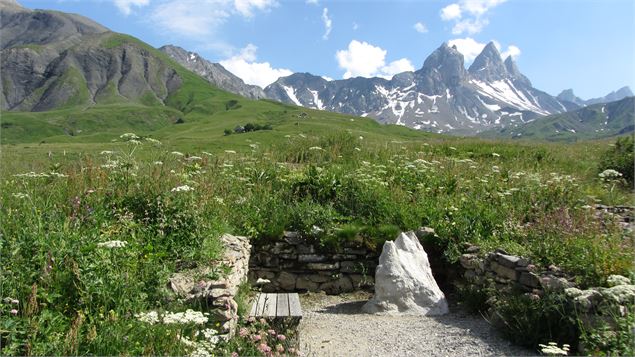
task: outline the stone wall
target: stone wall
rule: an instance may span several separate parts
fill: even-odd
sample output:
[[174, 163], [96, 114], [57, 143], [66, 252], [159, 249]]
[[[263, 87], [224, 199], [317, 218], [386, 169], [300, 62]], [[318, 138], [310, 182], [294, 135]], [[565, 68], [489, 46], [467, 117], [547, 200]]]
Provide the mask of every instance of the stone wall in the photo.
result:
[[202, 311], [206, 312], [211, 321], [220, 323], [219, 333], [225, 338], [233, 336], [238, 318], [236, 297], [240, 284], [247, 281], [248, 268], [251, 248], [248, 238], [226, 234], [220, 238], [224, 248], [221, 258], [213, 265], [184, 270], [174, 274], [169, 279], [168, 286], [177, 298], [193, 305], [198, 305]]
[[249, 266], [249, 279], [252, 285], [260, 285], [263, 292], [286, 292], [324, 291], [328, 294], [337, 294], [372, 287], [374, 283], [375, 270], [378, 260], [378, 253], [358, 244], [350, 242], [339, 248], [328, 248], [322, 247], [316, 242], [308, 241], [295, 232], [285, 232], [283, 240], [261, 244], [254, 243]]
[[[539, 269], [527, 259], [509, 254], [501, 250], [482, 255], [478, 246], [470, 246], [460, 258], [460, 264], [465, 269], [463, 274], [464, 282], [467, 286], [481, 291], [489, 289], [512, 294], [525, 294], [532, 299], [540, 299], [547, 291], [561, 293], [565, 296], [566, 304], [576, 310], [576, 316], [582, 324], [584, 329], [588, 331], [604, 326], [614, 326], [616, 317], [623, 317], [634, 313], [635, 295], [635, 286], [628, 278], [614, 274], [608, 278], [608, 287], [598, 287], [582, 290], [577, 287], [572, 277], [568, 276], [556, 266], [552, 265], [544, 269]], [[585, 347], [581, 344], [578, 351], [584, 353]], [[494, 316], [494, 311], [490, 311], [490, 315]]]

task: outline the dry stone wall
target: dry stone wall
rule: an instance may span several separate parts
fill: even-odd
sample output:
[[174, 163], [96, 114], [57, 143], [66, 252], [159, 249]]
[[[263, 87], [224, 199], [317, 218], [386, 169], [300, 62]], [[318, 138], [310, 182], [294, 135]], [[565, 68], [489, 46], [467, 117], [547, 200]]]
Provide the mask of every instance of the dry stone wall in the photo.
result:
[[219, 331], [225, 338], [233, 336], [237, 323], [238, 317], [236, 297], [240, 284], [247, 281], [251, 246], [247, 237], [225, 234], [220, 239], [224, 247], [222, 257], [212, 266], [207, 266], [181, 271], [174, 274], [169, 279], [168, 286], [178, 299], [194, 305], [199, 305], [205, 311], [212, 322], [218, 322], [220, 326]]
[[263, 292], [324, 291], [328, 294], [337, 294], [372, 287], [379, 254], [359, 244], [349, 243], [338, 249], [321, 247], [319, 243], [310, 241], [303, 238], [295, 232], [285, 232], [283, 240], [261, 244], [254, 243], [249, 266], [249, 279], [252, 284], [261, 285]]

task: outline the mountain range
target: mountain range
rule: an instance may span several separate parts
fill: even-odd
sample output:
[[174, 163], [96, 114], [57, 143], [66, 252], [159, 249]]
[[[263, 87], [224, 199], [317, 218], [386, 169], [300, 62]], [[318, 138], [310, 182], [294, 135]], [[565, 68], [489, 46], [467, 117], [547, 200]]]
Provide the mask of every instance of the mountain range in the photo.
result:
[[585, 106], [602, 103], [607, 103], [611, 102], [618, 101], [627, 97], [631, 97], [634, 95], [629, 86], [625, 86], [616, 91], [610, 93], [603, 97], [595, 98], [584, 100], [580, 98], [575, 95], [572, 89], [563, 90], [557, 97], [560, 101], [573, 103], [579, 106]]
[[[249, 85], [219, 64], [208, 61], [197, 54], [173, 45], [163, 46], [158, 50], [131, 36], [115, 33], [86, 17], [54, 11], [26, 9], [13, 0], [0, 0], [1, 31], [0, 44], [0, 72], [2, 76], [2, 90], [0, 94], [0, 109], [6, 112], [43, 112], [77, 108], [83, 110], [118, 104], [134, 107], [124, 110], [119, 107], [121, 118], [134, 111], [142, 111], [144, 120], [160, 125], [176, 121], [190, 111], [213, 113], [220, 108], [234, 108], [239, 100], [217, 91], [210, 97], [211, 86], [255, 100], [268, 99], [307, 108], [372, 118], [381, 123], [399, 125], [431, 132], [473, 135], [481, 133], [515, 137], [530, 132], [544, 134], [543, 130], [521, 129], [527, 125], [534, 128], [551, 116], [577, 110], [586, 105], [633, 96], [629, 88], [623, 88], [605, 97], [584, 101], [568, 90], [555, 97], [533, 87], [531, 81], [521, 73], [512, 57], [503, 60], [494, 42], [488, 44], [466, 70], [463, 55], [454, 47], [444, 43], [426, 58], [420, 70], [400, 73], [389, 79], [360, 77], [341, 80], [329, 80], [307, 73], [296, 73], [279, 79], [265, 88]], [[572, 130], [588, 130], [601, 136], [632, 131], [632, 114], [626, 111], [624, 127], [586, 126]], [[225, 98], [233, 104], [210, 103]], [[622, 105], [615, 108], [625, 111], [629, 107]], [[611, 117], [623, 117], [609, 110]], [[138, 125], [126, 118], [126, 125]]]

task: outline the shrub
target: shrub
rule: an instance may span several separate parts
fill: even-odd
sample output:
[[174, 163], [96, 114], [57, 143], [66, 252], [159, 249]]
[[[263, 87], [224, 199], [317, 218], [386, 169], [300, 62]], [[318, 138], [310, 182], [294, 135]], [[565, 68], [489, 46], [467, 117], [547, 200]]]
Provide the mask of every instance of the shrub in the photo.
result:
[[633, 136], [627, 136], [625, 137], [618, 138], [614, 145], [608, 150], [604, 154], [599, 165], [599, 172], [601, 173], [609, 169], [615, 170], [622, 174], [622, 176], [632, 190], [634, 183], [634, 159], [635, 161], [634, 152], [634, 141]]

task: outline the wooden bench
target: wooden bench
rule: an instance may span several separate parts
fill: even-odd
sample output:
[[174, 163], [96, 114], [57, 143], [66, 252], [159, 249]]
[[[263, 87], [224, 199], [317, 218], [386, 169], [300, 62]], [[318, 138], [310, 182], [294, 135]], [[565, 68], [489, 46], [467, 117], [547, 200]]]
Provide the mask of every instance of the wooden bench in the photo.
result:
[[263, 318], [271, 320], [289, 320], [298, 322], [302, 317], [302, 312], [299, 297], [297, 293], [259, 293], [254, 302], [249, 315], [258, 318]]

